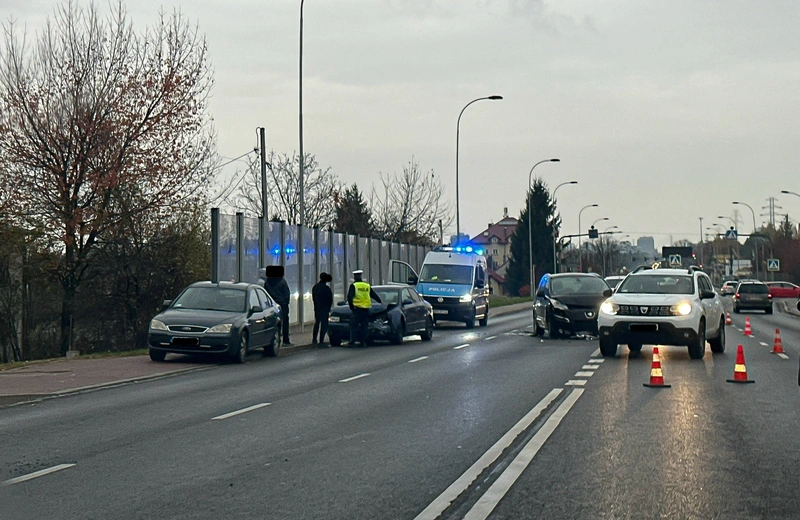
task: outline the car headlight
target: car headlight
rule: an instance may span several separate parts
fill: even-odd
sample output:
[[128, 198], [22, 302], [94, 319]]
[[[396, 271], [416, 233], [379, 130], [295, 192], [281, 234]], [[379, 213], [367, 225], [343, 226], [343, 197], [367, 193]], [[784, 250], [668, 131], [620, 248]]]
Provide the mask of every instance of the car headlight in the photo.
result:
[[689, 315], [692, 311], [692, 305], [688, 302], [683, 302], [675, 305], [670, 308], [671, 314], [676, 315], [685, 316]]
[[335, 315], [331, 315], [330, 317], [329, 315], [329, 322], [333, 323], [337, 323], [340, 322], [340, 317]]
[[459, 299], [460, 302], [471, 302], [473, 298], [471, 294], [464, 294], [466, 295], [462, 295]]
[[232, 324], [227, 323], [229, 324], [223, 324], [217, 325], [208, 329], [207, 332], [210, 333], [230, 333], [232, 326]]
[[605, 314], [612, 315], [616, 315], [619, 310], [619, 305], [616, 304], [609, 301], [604, 301], [600, 307], [600, 311]]
[[566, 311], [568, 310], [568, 306], [555, 299], [551, 299], [551, 303], [554, 309], [560, 310], [562, 311]]
[[160, 320], [154, 319], [150, 321], [150, 330], [153, 331], [167, 331], [169, 330], [167, 326], [162, 322]]

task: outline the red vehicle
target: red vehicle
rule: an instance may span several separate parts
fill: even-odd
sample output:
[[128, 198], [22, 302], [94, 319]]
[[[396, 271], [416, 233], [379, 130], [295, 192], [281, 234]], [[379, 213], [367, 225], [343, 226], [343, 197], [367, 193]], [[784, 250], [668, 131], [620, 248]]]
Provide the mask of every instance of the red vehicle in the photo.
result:
[[766, 284], [769, 288], [771, 294], [776, 298], [800, 298], [800, 286], [787, 282], [766, 282]]

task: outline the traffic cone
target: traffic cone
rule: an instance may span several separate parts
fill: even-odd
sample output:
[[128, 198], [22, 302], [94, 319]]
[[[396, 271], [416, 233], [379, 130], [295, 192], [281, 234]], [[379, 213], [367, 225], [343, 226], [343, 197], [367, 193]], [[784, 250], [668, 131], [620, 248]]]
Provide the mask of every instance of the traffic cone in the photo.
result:
[[745, 321], [744, 335], [747, 336], [752, 336], [752, 332], [749, 315]]
[[726, 316], [725, 325], [732, 325], [732, 321], [731, 317], [730, 312], [726, 312]]
[[737, 351], [736, 362], [734, 370], [734, 375], [733, 379], [727, 379], [727, 382], [736, 383], [754, 383], [754, 380], [749, 380], [747, 374], [745, 363], [743, 350], [743, 346], [740, 344]]
[[662, 373], [660, 360], [658, 351], [658, 347], [653, 347], [653, 358], [651, 366], [651, 373], [649, 382], [642, 385], [646, 387], [653, 387], [657, 388], [662, 387], [671, 387], [671, 385], [664, 383], [664, 379]]
[[781, 331], [776, 327], [775, 332], [774, 344], [773, 346], [772, 353], [775, 354], [784, 353], [780, 332]]

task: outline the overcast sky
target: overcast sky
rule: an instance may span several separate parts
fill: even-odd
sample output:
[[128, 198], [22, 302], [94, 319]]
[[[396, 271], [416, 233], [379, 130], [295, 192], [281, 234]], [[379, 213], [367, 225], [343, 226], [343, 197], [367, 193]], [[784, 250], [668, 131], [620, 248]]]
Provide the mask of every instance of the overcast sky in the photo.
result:
[[[556, 195], [566, 234], [578, 232], [578, 211], [587, 204], [600, 204], [583, 212], [583, 227], [604, 216], [599, 228], [616, 225], [633, 239], [652, 234], [658, 247], [682, 238], [699, 239], [701, 216], [705, 227], [719, 221], [716, 215], [733, 215], [735, 199], [753, 206], [758, 223], [771, 195], [793, 219], [800, 219], [800, 198], [779, 194], [782, 189], [800, 192], [800, 4], [797, 0], [653, 1], [629, 0], [306, 0], [304, 11], [304, 148], [347, 183], [357, 182], [366, 191], [384, 173], [400, 171], [412, 156], [443, 179], [449, 197], [455, 198], [455, 150], [457, 114], [473, 98], [497, 94], [505, 100], [474, 103], [461, 118], [460, 177], [462, 231], [474, 235], [502, 217], [504, 206], [516, 217], [523, 206], [530, 167], [542, 158], [559, 157], [562, 163], [539, 165], [534, 172], [551, 186], [574, 179], [580, 184], [561, 188]], [[269, 149], [290, 154], [298, 149], [298, 72], [299, 0], [134, 1], [127, 4], [136, 29], [152, 23], [160, 7], [180, 9], [206, 35], [217, 76], [211, 108], [218, 133], [220, 155], [235, 158], [256, 145], [255, 127], [265, 126]], [[49, 0], [0, 0], [0, 13], [36, 30], [60, 2]], [[753, 216], [743, 207], [741, 232], [751, 232]]]

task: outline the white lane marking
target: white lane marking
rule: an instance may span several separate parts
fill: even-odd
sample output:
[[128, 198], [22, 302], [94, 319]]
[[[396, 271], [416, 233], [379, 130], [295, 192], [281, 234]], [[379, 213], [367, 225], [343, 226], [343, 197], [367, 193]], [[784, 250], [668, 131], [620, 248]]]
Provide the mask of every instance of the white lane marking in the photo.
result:
[[251, 411], [265, 407], [271, 405], [271, 403], [261, 403], [256, 405], [255, 405], [239, 410], [218, 416], [211, 419], [212, 420], [222, 420]]
[[366, 377], [372, 374], [368, 373], [363, 373], [349, 378], [343, 379], [338, 382], [343, 383], [345, 383], [353, 381], [362, 378]]
[[599, 348], [598, 348], [589, 356], [592, 357], [596, 357], [600, 355], [601, 353]]
[[73, 464], [61, 464], [25, 475], [7, 480], [1, 483], [0, 486], [6, 486], [30, 480], [52, 473], [73, 467], [77, 464], [71, 463]]
[[768, 347], [769, 345], [765, 342], [760, 342], [760, 345], [763, 346]]
[[592, 377], [594, 373], [593, 371], [579, 371], [575, 373], [574, 377]]
[[789, 358], [786, 354], [782, 353], [777, 353], [778, 356], [785, 360], [788, 360]]
[[584, 365], [582, 366], [582, 370], [595, 370], [599, 369], [599, 366], [595, 364], [591, 364], [593, 365]]
[[465, 516], [463, 520], [483, 520], [487, 518], [523, 472], [528, 466], [538, 452], [584, 391], [583, 389], [574, 389], [565, 399], [506, 469]]
[[454, 350], [462, 349], [467, 347], [470, 345], [468, 344], [465, 344], [461, 345], [454, 347]]
[[569, 386], [585, 386], [587, 382], [587, 380], [570, 380], [564, 385]]
[[743, 329], [739, 328], [740, 327], [735, 327], [737, 331], [742, 332], [743, 332]]
[[418, 362], [423, 360], [428, 359], [428, 356], [423, 356], [411, 360], [407, 362], [409, 363], [413, 363]]
[[464, 473], [415, 518], [415, 520], [433, 520], [439, 517], [444, 511], [489, 465], [493, 463], [521, 432], [527, 429], [534, 420], [556, 399], [563, 389], [555, 388], [550, 392], [515, 425], [505, 434]]
[[498, 336], [492, 336], [485, 338], [484, 341], [488, 341], [496, 338]]
[[606, 360], [602, 358], [598, 359], [591, 359], [590, 358], [589, 363], [602, 363]]

